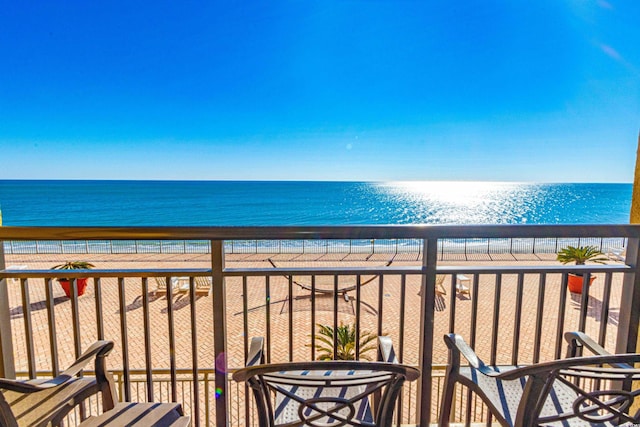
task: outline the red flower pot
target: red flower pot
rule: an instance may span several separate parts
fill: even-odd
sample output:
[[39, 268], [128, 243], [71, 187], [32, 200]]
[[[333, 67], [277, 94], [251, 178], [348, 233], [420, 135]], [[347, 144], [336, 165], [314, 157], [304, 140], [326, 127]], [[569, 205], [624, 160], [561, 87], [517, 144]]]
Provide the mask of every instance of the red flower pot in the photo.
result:
[[[583, 282], [583, 276], [579, 276], [574, 274], [568, 274], [568, 288], [570, 292], [578, 294], [582, 294]], [[591, 274], [589, 285], [590, 286], [597, 277]]]
[[[87, 285], [87, 278], [77, 278], [77, 284], [78, 296], [84, 295]], [[59, 282], [64, 291], [66, 296], [70, 298], [72, 293], [71, 284], [69, 280], [64, 280], [60, 279]]]

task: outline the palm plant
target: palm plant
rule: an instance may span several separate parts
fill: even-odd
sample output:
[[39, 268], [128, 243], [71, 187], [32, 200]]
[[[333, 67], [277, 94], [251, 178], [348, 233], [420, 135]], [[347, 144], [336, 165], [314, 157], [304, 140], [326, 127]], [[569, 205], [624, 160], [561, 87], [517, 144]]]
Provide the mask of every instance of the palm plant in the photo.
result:
[[[67, 261], [66, 263], [54, 266], [52, 269], [61, 270], [86, 270], [95, 267], [94, 265], [88, 262], [84, 261]], [[69, 281], [69, 279], [63, 278], [59, 278], [58, 281]]]
[[[335, 335], [337, 343], [335, 358], [333, 353], [334, 331], [333, 326], [318, 324], [319, 329], [315, 339], [321, 343], [318, 347], [319, 354], [317, 360], [356, 360], [355, 349], [356, 345], [356, 332], [355, 325], [351, 324], [341, 324], [335, 328]], [[371, 358], [365, 354], [377, 348], [375, 343], [377, 336], [368, 332], [362, 331], [360, 334], [360, 358], [366, 360], [371, 360]]]
[[68, 261], [64, 263], [53, 267], [51, 268], [54, 269], [69, 270], [74, 269], [90, 269], [96, 266], [86, 261]]
[[573, 262], [577, 265], [585, 265], [586, 261], [589, 261], [597, 263], [604, 264], [607, 260], [603, 253], [595, 246], [580, 246], [578, 247], [568, 246], [560, 250], [557, 255], [557, 260], [563, 264]]
[[[66, 262], [52, 267], [52, 269], [59, 270], [87, 270], [95, 267], [94, 265], [88, 262], [84, 261], [68, 261]], [[62, 277], [57, 279], [64, 291], [67, 297], [71, 297], [73, 292], [71, 285], [73, 281], [72, 279]], [[87, 283], [87, 278], [77, 278], [77, 293], [79, 297], [84, 294]]]

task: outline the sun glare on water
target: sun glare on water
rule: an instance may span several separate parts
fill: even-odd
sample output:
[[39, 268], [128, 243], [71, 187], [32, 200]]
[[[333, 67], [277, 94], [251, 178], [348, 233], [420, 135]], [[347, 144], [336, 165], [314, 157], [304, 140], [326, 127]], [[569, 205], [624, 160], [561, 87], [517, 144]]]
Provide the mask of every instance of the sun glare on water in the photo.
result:
[[495, 197], [496, 195], [504, 193], [505, 188], [505, 184], [501, 183], [481, 182], [440, 182], [436, 183], [426, 182], [399, 182], [393, 184], [398, 190], [412, 195], [415, 200], [429, 201], [454, 205], [462, 207], [475, 207], [483, 204]]
[[427, 223], [456, 224], [477, 224], [526, 223], [528, 209], [531, 199], [535, 197], [535, 188], [528, 184], [483, 182], [393, 182], [380, 184], [379, 190], [396, 203], [400, 202], [404, 206], [402, 222], [413, 222], [417, 220]]

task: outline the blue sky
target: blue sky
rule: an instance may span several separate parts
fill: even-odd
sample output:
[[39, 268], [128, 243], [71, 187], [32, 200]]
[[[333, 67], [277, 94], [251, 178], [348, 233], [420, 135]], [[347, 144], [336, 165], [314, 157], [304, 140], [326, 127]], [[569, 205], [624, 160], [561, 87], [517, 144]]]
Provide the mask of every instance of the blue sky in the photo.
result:
[[175, 2], [144, 1], [130, 2], [5, 2], [0, 12], [0, 179], [178, 179], [273, 180], [471, 180], [569, 182], [632, 182], [640, 119], [640, 1], [568, 0], [457, 2], [401, 1], [284, 1], [267, 1]]

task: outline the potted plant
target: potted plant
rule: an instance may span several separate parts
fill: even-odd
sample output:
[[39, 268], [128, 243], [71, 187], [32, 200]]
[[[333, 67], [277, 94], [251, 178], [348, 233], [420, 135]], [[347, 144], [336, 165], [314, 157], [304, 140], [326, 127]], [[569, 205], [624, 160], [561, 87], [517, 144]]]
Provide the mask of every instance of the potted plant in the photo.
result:
[[[84, 261], [67, 261], [69, 262], [52, 267], [52, 269], [59, 270], [86, 270], [90, 269], [94, 267], [94, 265], [88, 262]], [[65, 293], [67, 297], [71, 297], [72, 292], [71, 289], [71, 283], [72, 279], [64, 278], [58, 278], [58, 280]], [[77, 278], [77, 287], [78, 295], [80, 296], [84, 294], [87, 284], [87, 278]]]
[[[335, 360], [355, 360], [356, 356], [355, 351], [356, 334], [355, 325], [349, 324], [343, 324], [342, 321], [336, 329], [337, 341], [336, 355]], [[319, 354], [317, 360], [333, 360], [333, 347], [334, 327], [327, 325], [318, 324], [319, 332], [314, 338], [322, 343], [318, 347]], [[360, 357], [366, 361], [371, 359], [365, 354], [377, 348], [375, 342], [377, 336], [363, 330], [360, 335]]]
[[[584, 265], [588, 261], [603, 264], [608, 260], [601, 251], [596, 246], [580, 246], [578, 247], [568, 246], [560, 250], [557, 255], [557, 260], [563, 264], [567, 264], [573, 262], [577, 265]], [[580, 294], [582, 292], [583, 282], [582, 273], [570, 273], [568, 277], [568, 287], [571, 292]], [[595, 280], [595, 276], [591, 275], [589, 285]]]

